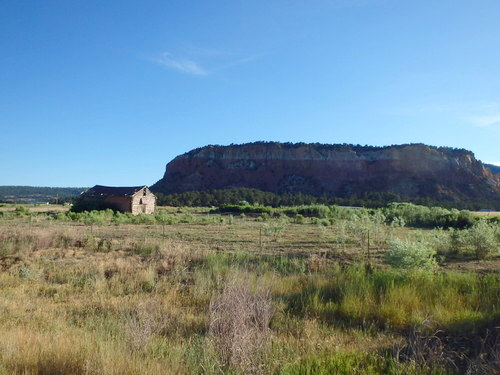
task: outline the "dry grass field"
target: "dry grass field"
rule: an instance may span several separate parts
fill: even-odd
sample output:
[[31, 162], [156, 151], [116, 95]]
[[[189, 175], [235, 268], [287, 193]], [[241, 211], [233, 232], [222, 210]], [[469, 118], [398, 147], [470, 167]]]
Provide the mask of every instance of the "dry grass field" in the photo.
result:
[[[252, 217], [209, 215], [206, 210], [169, 208], [164, 211], [177, 220], [170, 225], [150, 224], [122, 224], [108, 220], [92, 226], [41, 214], [33, 216], [6, 214], [0, 218], [0, 374], [380, 374], [495, 374], [499, 367], [500, 277], [498, 255], [478, 260], [467, 246], [452, 248], [443, 245], [444, 232], [340, 220], [327, 225], [307, 219], [301, 224], [281, 218], [260, 219]], [[424, 241], [435, 244], [439, 264], [431, 270], [392, 268], [385, 260], [391, 241], [396, 238], [405, 241]], [[370, 228], [369, 237], [364, 230], [368, 224]], [[61, 211], [50, 206], [51, 213]]]

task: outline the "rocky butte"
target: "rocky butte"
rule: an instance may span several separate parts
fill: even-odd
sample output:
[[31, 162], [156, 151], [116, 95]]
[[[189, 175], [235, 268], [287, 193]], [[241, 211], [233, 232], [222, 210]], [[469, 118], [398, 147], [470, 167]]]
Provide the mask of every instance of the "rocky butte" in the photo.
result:
[[424, 144], [410, 144], [379, 147], [338, 144], [318, 144], [263, 142], [258, 142], [239, 145], [221, 146], [212, 145], [195, 149], [177, 157], [168, 164], [163, 178], [151, 187], [154, 192], [175, 193], [191, 191], [240, 187], [254, 188], [275, 193], [301, 193], [318, 196], [322, 195], [342, 197], [348, 197], [369, 192], [389, 192], [405, 197], [425, 197], [438, 200], [493, 201], [500, 199], [500, 175], [494, 173], [480, 161], [475, 158], [472, 152], [462, 149], [429, 146]]

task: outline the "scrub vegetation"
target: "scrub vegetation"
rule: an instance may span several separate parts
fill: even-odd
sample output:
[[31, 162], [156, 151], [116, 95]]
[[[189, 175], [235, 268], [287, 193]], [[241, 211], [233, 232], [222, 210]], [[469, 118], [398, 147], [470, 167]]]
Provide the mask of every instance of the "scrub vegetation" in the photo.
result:
[[[479, 218], [468, 212], [399, 204], [376, 210], [352, 209], [318, 205], [257, 210], [177, 208], [161, 208], [154, 216], [132, 215], [103, 211], [74, 213], [48, 206], [47, 211], [7, 205], [0, 208], [0, 374], [416, 374], [496, 374], [500, 365], [500, 225], [497, 219]], [[241, 201], [240, 207], [251, 206]]]

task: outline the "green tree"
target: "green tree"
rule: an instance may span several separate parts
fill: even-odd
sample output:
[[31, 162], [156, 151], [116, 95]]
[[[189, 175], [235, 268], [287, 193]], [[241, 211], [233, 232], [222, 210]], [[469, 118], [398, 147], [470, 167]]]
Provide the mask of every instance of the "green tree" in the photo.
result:
[[90, 226], [91, 232], [92, 234], [93, 232], [93, 227], [96, 225], [101, 225], [104, 223], [105, 219], [103, 214], [102, 214], [98, 211], [86, 211], [82, 213], [82, 220], [84, 224]]
[[168, 225], [172, 224], [174, 220], [172, 216], [167, 214], [164, 210], [160, 210], [155, 213], [154, 218], [158, 224], [162, 225], [162, 236], [165, 236], [165, 226]]

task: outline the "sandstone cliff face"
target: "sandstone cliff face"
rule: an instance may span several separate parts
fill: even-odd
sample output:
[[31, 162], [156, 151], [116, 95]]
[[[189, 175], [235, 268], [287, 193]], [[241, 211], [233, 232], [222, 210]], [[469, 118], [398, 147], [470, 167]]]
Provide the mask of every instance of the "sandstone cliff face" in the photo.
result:
[[500, 176], [492, 174], [470, 151], [435, 147], [419, 144], [378, 147], [367, 147], [347, 145], [295, 144], [269, 143], [259, 142], [249, 144], [225, 146], [208, 146], [193, 150], [177, 157], [167, 165], [164, 177], [151, 187], [155, 191], [167, 193], [238, 187], [248, 187], [278, 193], [298, 193], [346, 197], [365, 192], [389, 192], [409, 197], [427, 197], [435, 199], [500, 199]]

